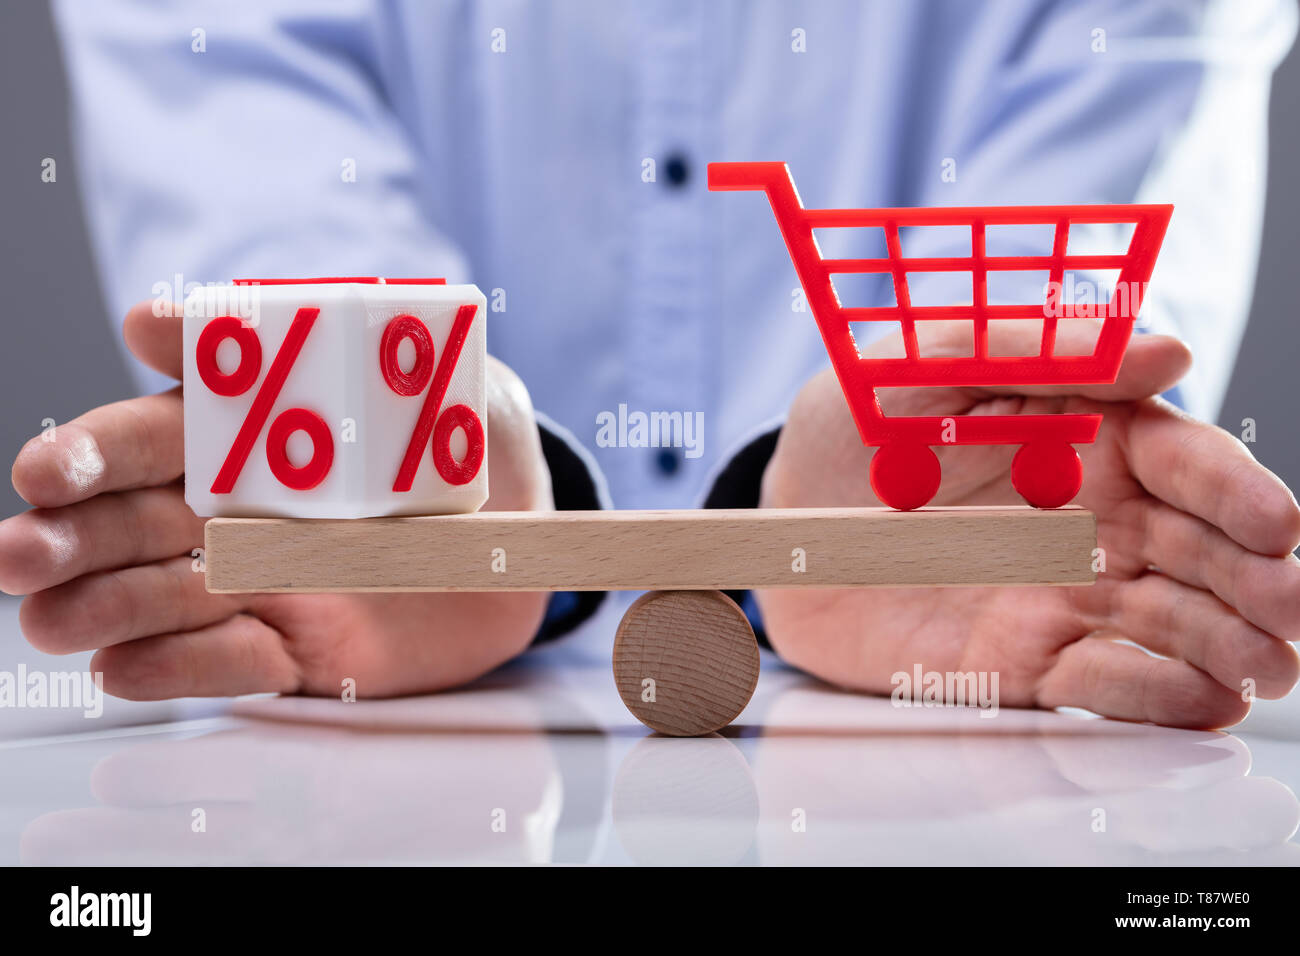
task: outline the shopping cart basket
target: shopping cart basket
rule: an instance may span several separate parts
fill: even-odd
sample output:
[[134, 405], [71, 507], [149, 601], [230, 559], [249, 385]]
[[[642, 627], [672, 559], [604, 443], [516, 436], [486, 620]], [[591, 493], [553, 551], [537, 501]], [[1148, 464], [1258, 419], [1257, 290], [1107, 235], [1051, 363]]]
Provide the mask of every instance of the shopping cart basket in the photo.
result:
[[[1014, 487], [1032, 506], [1057, 508], [1075, 497], [1082, 483], [1082, 463], [1072, 445], [1094, 442], [1102, 417], [1096, 414], [885, 417], [874, 389], [898, 386], [970, 386], [1110, 383], [1115, 379], [1173, 208], [1169, 205], [1088, 205], [960, 208], [804, 209], [785, 163], [776, 162], [709, 163], [708, 184], [710, 190], [763, 190], [768, 198], [864, 444], [878, 447], [870, 463], [870, 483], [880, 501], [904, 511], [920, 507], [931, 499], [940, 485], [940, 464], [931, 446], [945, 444], [1020, 444], [1010, 471]], [[970, 228], [970, 256], [904, 259], [900, 245], [900, 226], [960, 226]], [[812, 230], [827, 227], [882, 227], [887, 258], [823, 259]], [[988, 256], [985, 252], [986, 226], [1053, 225], [1054, 239], [1050, 256]], [[972, 356], [926, 357], [918, 351], [916, 321], [967, 318], [974, 323]], [[907, 274], [961, 272], [972, 276], [972, 305], [913, 306]], [[1070, 224], [1133, 223], [1134, 231], [1126, 253], [1119, 255], [1067, 254]], [[988, 275], [994, 271], [1049, 272], [1043, 303], [1022, 305], [988, 304]], [[987, 323], [1003, 318], [1041, 321], [1042, 341], [1036, 356], [990, 356]], [[856, 273], [890, 274], [896, 305], [858, 308], [842, 307], [831, 276]], [[904, 358], [867, 358], [859, 354], [849, 323], [882, 320], [902, 327]], [[1119, 275], [1110, 301], [1073, 304], [1059, 301], [1066, 270], [1117, 270]], [[1102, 319], [1095, 347], [1089, 355], [1054, 355], [1058, 318]]]

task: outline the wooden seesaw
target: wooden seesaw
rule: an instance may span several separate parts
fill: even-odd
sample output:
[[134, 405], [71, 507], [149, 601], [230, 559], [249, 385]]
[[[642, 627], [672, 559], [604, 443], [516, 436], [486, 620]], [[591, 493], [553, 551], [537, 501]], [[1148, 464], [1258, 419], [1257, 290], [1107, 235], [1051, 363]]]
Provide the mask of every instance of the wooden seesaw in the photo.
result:
[[439, 516], [349, 519], [211, 518], [204, 537], [207, 590], [244, 593], [647, 590], [624, 614], [614, 639], [613, 668], [619, 694], [632, 714], [655, 731], [676, 736], [704, 735], [730, 724], [750, 701], [759, 674], [759, 649], [749, 621], [723, 589], [1061, 585], [1092, 585], [1096, 518], [1085, 509], [981, 508], [969, 507], [902, 512], [869, 508], [762, 510], [507, 512]]
[[[631, 712], [647, 726], [672, 736], [710, 733], [732, 722], [747, 704], [757, 681], [760, 654], [750, 622], [723, 589], [1064, 585], [1093, 584], [1096, 523], [1092, 512], [1066, 506], [1082, 487], [1083, 464], [1074, 447], [1096, 440], [1101, 414], [884, 416], [876, 388], [1056, 385], [1115, 382], [1171, 213], [1170, 205], [1088, 205], [906, 209], [805, 209], [783, 162], [710, 163], [709, 189], [762, 191], [769, 201], [864, 445], [874, 447], [868, 474], [875, 498], [895, 509], [845, 509], [474, 513], [428, 517], [325, 519], [213, 518], [206, 526], [207, 587], [220, 592], [648, 590], [623, 615], [612, 655], [618, 691]], [[376, 347], [390, 388], [404, 396], [418, 394], [434, 375], [425, 405], [438, 411], [461, 345], [475, 335], [478, 354], [486, 355], [481, 326], [472, 322], [486, 302], [478, 288], [437, 286], [442, 280], [370, 280], [349, 294], [371, 300], [371, 317], [383, 302], [407, 306], [416, 287], [425, 306], [442, 303], [447, 375], [437, 378], [428, 329], [414, 315], [398, 315], [364, 347]], [[938, 492], [942, 471], [934, 448], [954, 445], [1017, 445], [1010, 482], [1032, 508], [923, 508]], [[481, 503], [486, 497], [482, 424], [467, 405], [439, 440], [432, 415], [421, 417], [391, 491], [406, 495], [432, 430], [434, 463], [448, 483], [426, 504], [442, 511], [448, 487]], [[323, 418], [296, 407], [276, 418], [280, 441], [267, 440], [268, 463], [282, 485], [309, 490], [329, 471], [334, 441]], [[219, 472], [203, 441], [186, 442], [187, 500], [198, 514], [232, 513], [242, 502], [227, 497], [261, 426], [249, 412]], [[255, 340], [256, 333], [224, 315], [217, 330], [187, 322], [187, 356], [209, 338], [206, 365], [193, 370], [220, 397], [243, 395], [257, 375], [220, 371], [215, 352], [222, 336]], [[941, 307], [913, 304], [907, 276], [937, 272], [970, 275], [971, 303]], [[813, 230], [855, 228], [882, 233], [888, 255], [876, 258], [824, 259]], [[298, 350], [326, 294], [303, 286], [271, 310], [263, 293], [262, 326], [275, 314]], [[971, 322], [970, 355], [923, 355], [916, 324], [930, 318]], [[905, 254], [902, 229], [968, 229], [968, 254], [916, 259]], [[835, 275], [890, 275], [895, 297], [891, 306], [846, 307], [833, 287]], [[1053, 292], [1067, 273], [1120, 269], [1113, 300], [1063, 303]], [[1051, 228], [1050, 255], [1005, 255], [988, 249], [989, 230], [1013, 225]], [[990, 348], [990, 321], [1028, 320], [1041, 329], [1038, 354], [1006, 356]], [[990, 275], [1049, 273], [1043, 300], [1010, 304], [990, 300]], [[1096, 256], [1070, 250], [1073, 225], [1134, 228], [1125, 251]], [[851, 326], [875, 321], [900, 326], [904, 358], [860, 352]], [[1086, 355], [1056, 354], [1057, 321], [1061, 318], [1102, 320], [1094, 350]], [[314, 433], [313, 458], [304, 466], [291, 466], [285, 446], [292, 428]], [[426, 360], [404, 370], [395, 352], [404, 335], [425, 342]], [[186, 397], [186, 436], [205, 434], [209, 424]], [[450, 451], [450, 434], [459, 426], [470, 450], [459, 462]], [[256, 406], [264, 424], [286, 372], [281, 370], [272, 399]], [[254, 486], [245, 504], [266, 507]]]

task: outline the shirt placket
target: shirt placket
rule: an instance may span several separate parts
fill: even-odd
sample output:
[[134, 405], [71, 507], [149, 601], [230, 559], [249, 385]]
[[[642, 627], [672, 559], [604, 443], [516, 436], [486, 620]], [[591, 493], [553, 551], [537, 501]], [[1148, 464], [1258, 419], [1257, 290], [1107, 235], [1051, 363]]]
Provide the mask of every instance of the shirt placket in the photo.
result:
[[[707, 65], [708, 29], [701, 21], [706, 5], [684, 0], [633, 4], [636, 93], [631, 127], [638, 169], [645, 170], [653, 159], [654, 181], [639, 181], [633, 208], [628, 332], [625, 339], [629, 410], [678, 412], [693, 416], [707, 407], [711, 368], [716, 368], [704, 315], [710, 295], [705, 169], [710, 134]], [[627, 487], [649, 487], [647, 506], [681, 505], [694, 476], [688, 469], [702, 469], [704, 458], [685, 459], [682, 447], [628, 449], [620, 456]], [[710, 422], [705, 415], [705, 451]]]

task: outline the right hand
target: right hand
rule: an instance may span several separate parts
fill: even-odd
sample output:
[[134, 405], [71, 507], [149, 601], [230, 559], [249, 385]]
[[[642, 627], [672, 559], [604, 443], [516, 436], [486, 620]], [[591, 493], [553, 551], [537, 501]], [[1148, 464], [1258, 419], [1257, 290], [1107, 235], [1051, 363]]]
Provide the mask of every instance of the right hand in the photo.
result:
[[[1230, 434], [1181, 412], [1157, 396], [1183, 376], [1192, 361], [1186, 346], [1167, 336], [1139, 335], [1130, 342], [1115, 383], [1094, 385], [882, 388], [882, 410], [891, 417], [1003, 414], [1105, 413], [1096, 443], [1079, 446], [1085, 477], [1076, 503], [1096, 513], [1098, 546], [1107, 553], [1106, 568], [1092, 587], [987, 587], [759, 590], [756, 594], [771, 644], [786, 661], [831, 683], [873, 693], [890, 694], [896, 676], [920, 664], [925, 671], [998, 673], [1002, 707], [1084, 707], [1105, 716], [1192, 728], [1223, 728], [1244, 719], [1253, 697], [1280, 699], [1300, 680], [1300, 658], [1291, 642], [1300, 641], [1300, 562], [1292, 552], [1300, 541], [1300, 508], [1290, 490]], [[812, 379], [797, 396], [765, 474], [761, 494], [763, 507], [880, 506], [867, 481], [873, 450], [863, 445], [837, 380], [827, 370]], [[947, 446], [936, 449], [946, 472], [933, 504], [940, 507], [1021, 504], [1009, 478], [1012, 446]], [[920, 322], [921, 355], [970, 355], [969, 323]], [[1022, 321], [1010, 320], [989, 326], [994, 355], [1029, 355], [1039, 348], [1041, 331]], [[1063, 319], [1057, 331], [1061, 354], [1088, 354], [1097, 339], [1096, 322]], [[899, 354], [900, 340], [873, 343], [868, 354]]]
[[[546, 609], [546, 593], [310, 594], [208, 594], [203, 575], [192, 571], [192, 550], [203, 545], [203, 522], [183, 501], [183, 391], [179, 386], [164, 393], [105, 405], [55, 429], [55, 441], [32, 438], [18, 454], [11, 473], [15, 489], [34, 509], [0, 522], [0, 590], [25, 596], [19, 619], [29, 642], [42, 651], [57, 655], [97, 649], [89, 669], [103, 673], [104, 689], [115, 696], [142, 700], [271, 692], [337, 696], [345, 679], [354, 678], [358, 697], [379, 697], [435, 691], [470, 681], [522, 652], [531, 642]], [[491, 437], [491, 493], [484, 510], [552, 510], [551, 482], [528, 393], [519, 378], [505, 365], [489, 357], [487, 369], [487, 421]], [[133, 353], [150, 366], [179, 379], [182, 373], [182, 331], [179, 305], [159, 318], [145, 301], [127, 313], [123, 334]]]

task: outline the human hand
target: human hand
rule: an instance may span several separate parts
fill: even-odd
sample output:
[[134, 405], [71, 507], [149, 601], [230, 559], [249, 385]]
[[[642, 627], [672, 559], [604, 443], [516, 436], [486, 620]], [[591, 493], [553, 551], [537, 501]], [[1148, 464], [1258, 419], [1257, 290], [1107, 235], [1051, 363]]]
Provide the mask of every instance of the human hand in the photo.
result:
[[[505, 593], [236, 595], [207, 593], [203, 575], [192, 570], [192, 550], [203, 545], [203, 522], [183, 501], [183, 390], [178, 388], [97, 408], [56, 429], [53, 443], [32, 438], [17, 455], [12, 474], [13, 486], [34, 509], [0, 523], [0, 590], [25, 596], [19, 619], [29, 642], [42, 651], [60, 655], [97, 648], [90, 669], [103, 673], [104, 689], [115, 696], [141, 700], [270, 692], [337, 695], [350, 677], [359, 696], [380, 697], [433, 691], [467, 682], [525, 650], [540, 624], [548, 596], [543, 593]], [[548, 510], [553, 508], [550, 481], [528, 393], [516, 374], [490, 357], [487, 370], [487, 418], [491, 444], [491, 494], [484, 510]], [[181, 307], [157, 317], [150, 301], [131, 308], [123, 328], [128, 347], [146, 364], [179, 379], [182, 367]]]
[[[773, 648], [790, 663], [838, 686], [889, 694], [892, 675], [920, 664], [925, 672], [997, 671], [1002, 707], [1082, 707], [1110, 717], [1196, 728], [1226, 727], [1245, 718], [1252, 697], [1282, 698], [1300, 678], [1300, 659], [1289, 642], [1300, 639], [1300, 564], [1292, 552], [1300, 541], [1300, 510], [1292, 493], [1231, 434], [1191, 418], [1157, 396], [1184, 375], [1192, 358], [1182, 343], [1164, 336], [1144, 335], [1133, 338], [1114, 385], [991, 388], [951, 387], [882, 390], [881, 405], [887, 416], [987, 414], [1105, 413], [1096, 444], [1079, 446], [1085, 480], [1075, 502], [1095, 512], [1107, 566], [1093, 587], [818, 590], [770, 590], [756, 595]], [[812, 379], [796, 398], [763, 481], [763, 507], [879, 506], [866, 477], [872, 449], [863, 446], [836, 378], [828, 370]], [[945, 473], [934, 506], [1020, 504], [1008, 478], [1014, 446], [943, 446], [936, 449]], [[956, 323], [920, 323], [922, 355], [969, 354], [970, 332]], [[1023, 354], [1038, 333], [1023, 323], [991, 323], [992, 354]], [[1061, 352], [1080, 355], [1096, 337], [1096, 322], [1067, 319], [1057, 332]], [[885, 341], [871, 350], [893, 354], [898, 344]], [[1162, 656], [1154, 658], [1121, 638]]]

